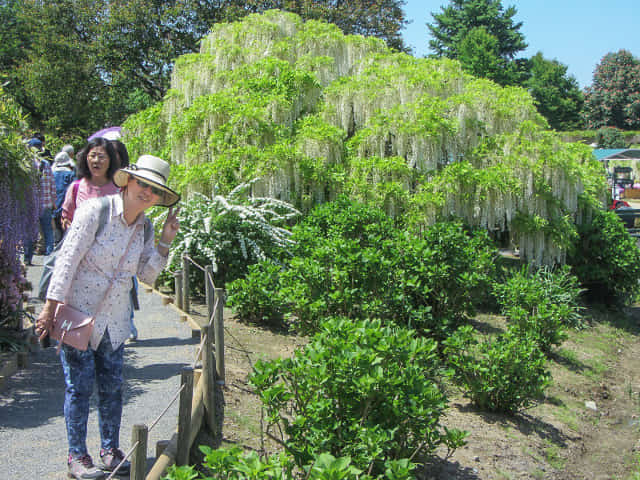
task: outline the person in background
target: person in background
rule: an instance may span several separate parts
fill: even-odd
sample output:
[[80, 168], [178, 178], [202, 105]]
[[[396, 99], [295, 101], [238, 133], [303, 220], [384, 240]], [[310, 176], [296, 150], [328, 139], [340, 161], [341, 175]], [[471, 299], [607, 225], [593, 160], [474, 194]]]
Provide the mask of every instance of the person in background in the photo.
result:
[[62, 147], [61, 152], [65, 152], [70, 157], [73, 168], [76, 169], [76, 163], [74, 159], [75, 151], [73, 146], [69, 144], [67, 144]]
[[[50, 254], [54, 246], [54, 239], [52, 221], [52, 212], [55, 206], [56, 190], [52, 172], [49, 163], [41, 157], [42, 147], [42, 142], [38, 139], [34, 137], [28, 141], [27, 145], [34, 151], [33, 164], [37, 176], [36, 189], [39, 212], [38, 216], [41, 230], [44, 238], [45, 248], [45, 255]], [[34, 246], [36, 239], [31, 240], [24, 245], [24, 259], [25, 265], [31, 266], [34, 252]]]
[[63, 150], [55, 156], [54, 163], [52, 167], [52, 171], [56, 190], [56, 195], [55, 208], [53, 212], [54, 228], [55, 228], [54, 235], [56, 243], [61, 240], [63, 233], [61, 220], [62, 206], [68, 187], [76, 178], [75, 164], [67, 152]]
[[118, 193], [119, 189], [113, 182], [113, 176], [119, 167], [117, 155], [111, 142], [102, 138], [96, 138], [88, 143], [86, 147], [78, 153], [77, 174], [79, 179], [71, 184], [67, 191], [62, 205], [61, 220], [62, 229], [66, 231], [71, 224], [76, 208], [87, 199]]
[[[118, 446], [123, 404], [124, 343], [129, 333], [130, 302], [126, 301], [129, 294], [132, 276], [136, 275], [151, 284], [166, 265], [170, 246], [179, 229], [178, 209], [170, 208], [156, 247], [153, 235], [145, 240], [142, 226], [147, 222], [144, 211], [155, 205], [173, 207], [181, 197], [165, 184], [171, 170], [169, 164], [158, 157], [143, 154], [132, 168], [118, 170], [113, 181], [123, 190], [108, 197], [110, 215], [104, 228], [97, 234], [103, 204], [97, 199], [88, 200], [79, 207], [60, 251], [51, 279], [46, 302], [36, 321], [36, 330], [42, 341], [51, 330], [56, 306], [62, 302], [96, 317], [88, 348], [85, 352], [64, 344], [60, 355], [66, 385], [64, 407], [68, 441], [68, 475], [76, 479], [99, 478], [104, 475], [94, 464], [86, 446], [87, 428], [91, 395], [97, 382], [99, 423], [101, 442], [100, 456], [103, 470], [114, 471], [125, 456]], [[126, 474], [130, 469], [130, 462], [124, 462], [117, 473]]]
[[49, 149], [46, 148], [46, 139], [43, 133], [37, 132], [38, 133], [34, 133], [33, 138], [39, 139], [41, 143], [40, 152], [40, 156], [44, 158], [49, 162], [53, 162], [53, 157]]

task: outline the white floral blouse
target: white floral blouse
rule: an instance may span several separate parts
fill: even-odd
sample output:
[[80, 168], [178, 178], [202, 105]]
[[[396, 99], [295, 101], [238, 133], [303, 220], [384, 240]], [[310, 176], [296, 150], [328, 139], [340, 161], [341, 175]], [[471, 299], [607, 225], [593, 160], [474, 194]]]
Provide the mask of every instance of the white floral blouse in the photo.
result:
[[[128, 338], [130, 331], [129, 319], [131, 312], [130, 291], [132, 284], [132, 276], [136, 275], [145, 283], [153, 283], [167, 262], [167, 257], [162, 256], [154, 246], [153, 234], [144, 243], [144, 225], [145, 217], [143, 212], [130, 227], [123, 217], [123, 200], [121, 194], [102, 197], [109, 199], [110, 211], [107, 222], [100, 234], [96, 236], [100, 220], [101, 200], [96, 198], [85, 201], [78, 208], [57, 258], [46, 298], [68, 304], [88, 314], [94, 314], [112, 279], [113, 285], [95, 318], [95, 323], [90, 342], [91, 349], [97, 350], [106, 329], [112, 345], [115, 350]], [[120, 271], [115, 272], [132, 235], [135, 235]]]

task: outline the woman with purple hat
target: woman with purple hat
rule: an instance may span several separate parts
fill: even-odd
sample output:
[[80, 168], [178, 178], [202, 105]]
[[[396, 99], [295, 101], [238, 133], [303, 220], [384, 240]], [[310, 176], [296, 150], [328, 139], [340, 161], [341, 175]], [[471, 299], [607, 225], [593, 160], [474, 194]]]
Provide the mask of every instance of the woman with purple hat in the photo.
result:
[[82, 202], [89, 199], [118, 193], [119, 189], [113, 182], [113, 176], [120, 166], [115, 149], [109, 140], [102, 138], [97, 138], [90, 141], [84, 149], [80, 152], [77, 165], [77, 175], [79, 179], [72, 183], [67, 190], [62, 206], [61, 215], [61, 227], [66, 231], [73, 220], [76, 209]]

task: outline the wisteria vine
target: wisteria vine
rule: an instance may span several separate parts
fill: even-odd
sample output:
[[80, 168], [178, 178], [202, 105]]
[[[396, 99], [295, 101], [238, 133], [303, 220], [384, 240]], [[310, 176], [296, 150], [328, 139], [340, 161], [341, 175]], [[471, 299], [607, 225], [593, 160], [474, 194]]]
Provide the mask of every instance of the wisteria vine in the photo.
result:
[[24, 269], [19, 260], [19, 254], [23, 244], [29, 239], [34, 238], [37, 232], [38, 207], [33, 186], [34, 174], [30, 164], [28, 153], [22, 141], [22, 134], [27, 124], [19, 109], [0, 87], [0, 161], [0, 203], [3, 207], [0, 212], [0, 327], [15, 328], [19, 326], [20, 313], [25, 292], [29, 285], [25, 277]]

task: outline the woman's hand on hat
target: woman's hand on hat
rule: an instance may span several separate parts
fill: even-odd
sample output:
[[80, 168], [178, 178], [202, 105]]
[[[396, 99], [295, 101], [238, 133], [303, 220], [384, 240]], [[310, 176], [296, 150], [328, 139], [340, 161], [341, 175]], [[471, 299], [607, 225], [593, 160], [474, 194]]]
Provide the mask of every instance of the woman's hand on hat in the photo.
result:
[[180, 208], [176, 207], [177, 208], [169, 208], [169, 209], [161, 234], [160, 241], [167, 244], [171, 244], [177, 233], [180, 227], [180, 223], [178, 219]]

